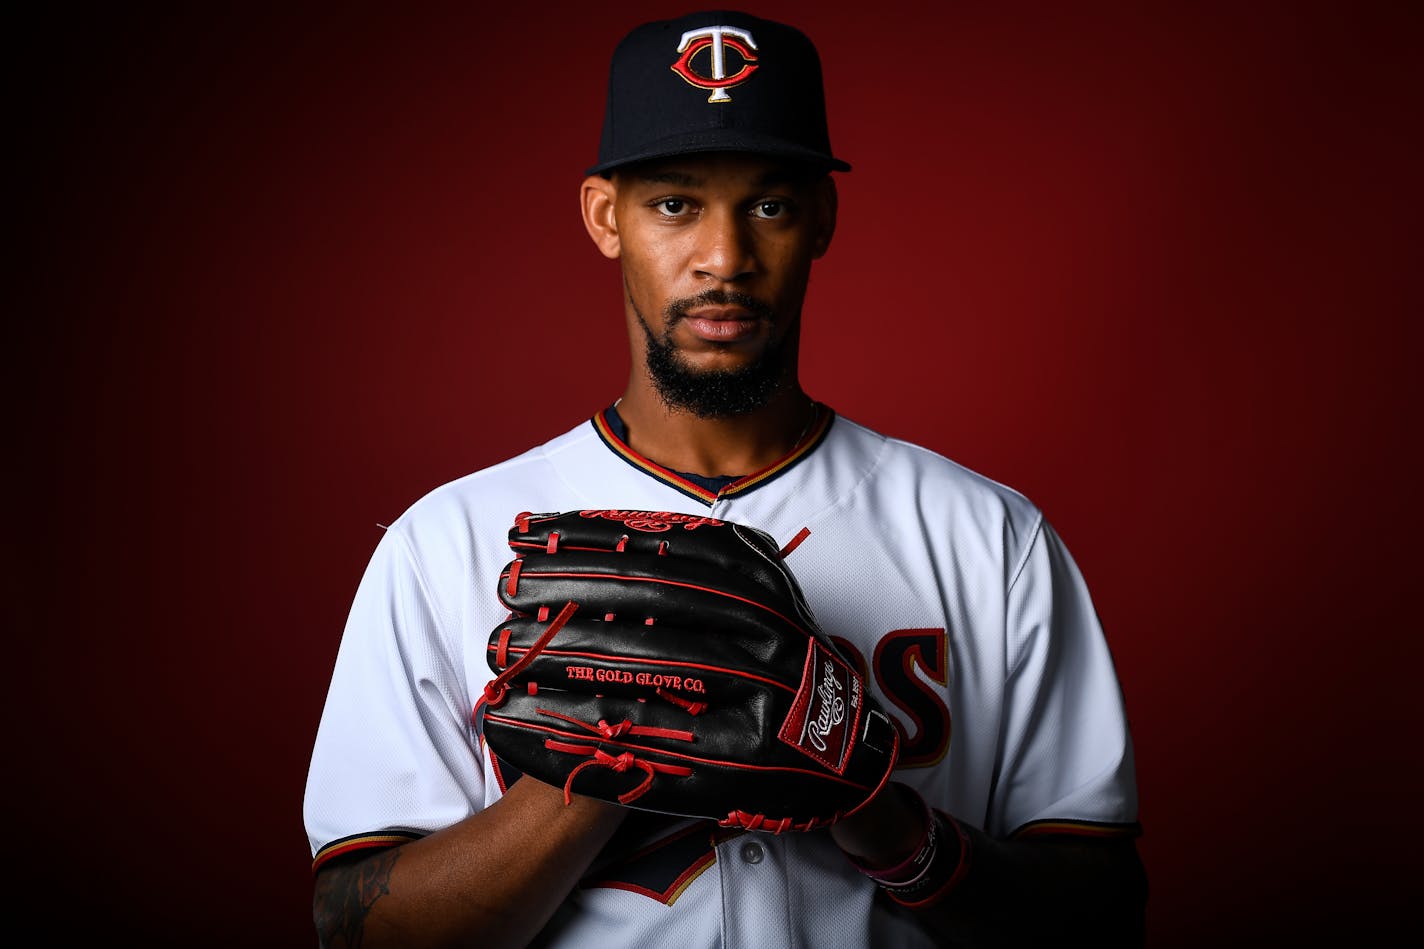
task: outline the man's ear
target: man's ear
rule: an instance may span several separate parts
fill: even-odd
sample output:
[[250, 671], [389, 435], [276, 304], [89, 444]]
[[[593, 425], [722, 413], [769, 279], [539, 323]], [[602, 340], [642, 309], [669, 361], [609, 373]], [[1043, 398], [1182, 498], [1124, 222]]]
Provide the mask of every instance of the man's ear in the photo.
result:
[[835, 230], [838, 206], [838, 194], [833, 177], [828, 172], [817, 185], [818, 219], [818, 227], [814, 245], [814, 258], [819, 259], [828, 251]]
[[616, 186], [612, 180], [593, 174], [584, 180], [580, 195], [583, 220], [590, 237], [605, 257], [615, 259], [620, 256], [621, 246], [615, 210]]

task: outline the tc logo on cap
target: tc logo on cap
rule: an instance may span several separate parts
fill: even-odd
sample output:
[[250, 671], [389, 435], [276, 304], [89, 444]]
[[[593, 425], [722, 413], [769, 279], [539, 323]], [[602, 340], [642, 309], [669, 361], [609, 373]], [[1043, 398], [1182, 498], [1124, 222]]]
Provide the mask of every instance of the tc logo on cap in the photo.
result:
[[[682, 54], [670, 68], [691, 85], [712, 91], [708, 102], [727, 102], [732, 100], [726, 90], [744, 82], [757, 70], [756, 43], [748, 31], [728, 26], [713, 26], [684, 32], [677, 50]], [[711, 47], [712, 73], [709, 78], [693, 70], [692, 61], [699, 51]], [[726, 51], [730, 47], [742, 60], [742, 67], [729, 77], [726, 70]]]

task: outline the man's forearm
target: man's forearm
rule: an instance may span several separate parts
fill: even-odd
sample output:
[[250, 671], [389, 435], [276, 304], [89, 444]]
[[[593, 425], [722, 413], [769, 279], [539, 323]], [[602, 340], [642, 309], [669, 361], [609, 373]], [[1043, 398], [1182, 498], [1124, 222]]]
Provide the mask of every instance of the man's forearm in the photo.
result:
[[489, 808], [427, 837], [354, 862], [322, 868], [315, 882], [314, 917], [322, 945], [331, 949], [396, 945], [413, 949], [464, 944], [477, 935], [482, 947], [523, 946], [544, 926], [627, 813], [621, 808], [578, 796], [566, 808], [560, 790], [524, 777], [511, 786], [508, 793]]
[[[1082, 838], [1064, 835], [1008, 840], [995, 839], [975, 829], [960, 826], [968, 840], [968, 859], [963, 875], [943, 897], [914, 913], [926, 929], [956, 946], [989, 947], [1079, 942], [1101, 947], [1133, 947], [1143, 945], [1146, 877], [1133, 840]], [[921, 804], [892, 784], [863, 814], [831, 829], [836, 842], [863, 865], [886, 868], [903, 860], [914, 847], [905, 842], [922, 838], [925, 817]], [[957, 834], [941, 834], [936, 866], [945, 878], [958, 860], [961, 845]]]
[[938, 903], [921, 912], [924, 922], [933, 931], [953, 936], [967, 946], [988, 947], [1078, 943], [1108, 949], [1139, 947], [1144, 944], [1144, 915], [1147, 892], [1146, 876], [1133, 840], [1089, 840], [1063, 836], [1001, 841], [968, 827], [972, 850], [972, 865], [963, 882]]

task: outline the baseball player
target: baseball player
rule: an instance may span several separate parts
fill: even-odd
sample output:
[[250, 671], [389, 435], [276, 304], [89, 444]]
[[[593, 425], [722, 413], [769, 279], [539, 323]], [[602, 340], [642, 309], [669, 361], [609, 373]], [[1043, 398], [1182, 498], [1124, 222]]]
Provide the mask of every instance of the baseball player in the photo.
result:
[[[1145, 898], [1131, 739], [1111, 657], [1081, 575], [1057, 534], [1025, 497], [923, 448], [870, 431], [810, 397], [797, 382], [797, 353], [807, 279], [835, 233], [835, 172], [850, 169], [830, 148], [817, 50], [799, 30], [739, 13], [714, 12], [638, 26], [614, 50], [600, 153], [581, 189], [584, 221], [595, 246], [622, 268], [632, 368], [623, 396], [547, 444], [432, 491], [392, 524], [379, 541], [351, 608], [313, 751], [304, 814], [315, 866], [315, 918], [325, 946], [513, 945], [710, 947], [1139, 944]], [[531, 512], [564, 512], [634, 539], [693, 537], [704, 524], [748, 525], [768, 534], [871, 712], [894, 724], [893, 772], [827, 825], [772, 828], [760, 822], [687, 817], [674, 805], [640, 809], [648, 785], [675, 801], [677, 775], [653, 772], [627, 796], [597, 794], [587, 766], [560, 786], [511, 766], [476, 712], [504, 696], [511, 657], [506, 629], [518, 568], [518, 530], [531, 531]], [[811, 706], [821, 736], [840, 720], [840, 704]], [[587, 746], [605, 774], [632, 763]], [[533, 628], [553, 634], [566, 617], [541, 611]]]

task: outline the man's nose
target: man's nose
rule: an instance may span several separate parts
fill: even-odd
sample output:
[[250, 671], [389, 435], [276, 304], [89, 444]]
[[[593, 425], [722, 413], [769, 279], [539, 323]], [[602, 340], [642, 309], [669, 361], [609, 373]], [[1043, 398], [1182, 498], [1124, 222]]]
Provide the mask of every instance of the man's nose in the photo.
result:
[[698, 241], [692, 264], [698, 275], [724, 282], [733, 282], [755, 272], [757, 267], [751, 236], [748, 232], [748, 222], [743, 214], [734, 209], [719, 209], [709, 208], [703, 211], [703, 218], [698, 228]]

